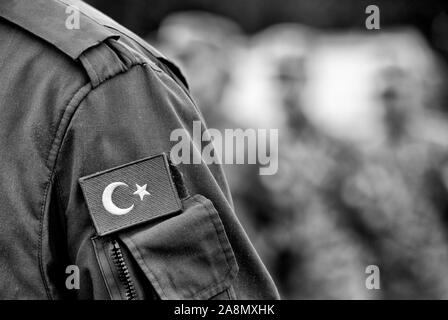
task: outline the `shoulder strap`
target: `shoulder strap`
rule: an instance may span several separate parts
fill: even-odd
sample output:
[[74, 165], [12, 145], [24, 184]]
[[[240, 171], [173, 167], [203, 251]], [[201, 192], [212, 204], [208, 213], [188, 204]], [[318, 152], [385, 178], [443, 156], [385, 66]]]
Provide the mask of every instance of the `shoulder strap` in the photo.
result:
[[55, 46], [73, 59], [77, 59], [85, 50], [98, 44], [109, 38], [119, 38], [119, 34], [103, 26], [91, 19], [81, 12], [80, 17], [80, 29], [68, 29], [65, 25], [68, 14], [66, 10], [69, 4], [56, 0], [2, 0], [0, 4], [0, 15], [9, 21], [23, 28]]
[[[111, 76], [110, 71], [119, 71], [123, 66], [119, 68], [105, 68], [90, 62], [90, 67], [95, 67], [105, 74], [89, 71], [89, 59], [95, 56], [103, 54], [111, 55], [109, 44], [119, 42], [113, 40], [128, 38], [141, 47], [151, 56], [158, 60], [167, 67], [171, 75], [176, 77], [187, 87], [185, 79], [179, 69], [158, 51], [136, 35], [99, 11], [80, 0], [0, 0], [0, 16], [24, 29], [56, 47], [74, 60], [78, 60], [82, 63], [93, 83], [97, 84]], [[66, 20], [71, 12], [67, 10], [71, 6], [77, 7], [80, 13], [80, 29], [67, 29]], [[135, 47], [133, 53], [141, 51]], [[102, 50], [88, 50], [94, 47]], [[97, 63], [102, 62], [99, 58]], [[99, 74], [97, 78], [94, 73]], [[109, 72], [104, 73], [105, 69]], [[139, 58], [133, 55], [134, 58]]]

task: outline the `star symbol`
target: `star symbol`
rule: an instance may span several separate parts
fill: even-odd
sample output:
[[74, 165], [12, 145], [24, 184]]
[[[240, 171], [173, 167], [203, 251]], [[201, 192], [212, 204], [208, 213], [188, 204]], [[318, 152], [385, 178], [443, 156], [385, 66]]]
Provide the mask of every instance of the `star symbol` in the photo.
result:
[[147, 184], [141, 186], [137, 184], [136, 185], [137, 190], [132, 194], [140, 196], [142, 202], [145, 195], [150, 195], [150, 193], [146, 190], [147, 186]]

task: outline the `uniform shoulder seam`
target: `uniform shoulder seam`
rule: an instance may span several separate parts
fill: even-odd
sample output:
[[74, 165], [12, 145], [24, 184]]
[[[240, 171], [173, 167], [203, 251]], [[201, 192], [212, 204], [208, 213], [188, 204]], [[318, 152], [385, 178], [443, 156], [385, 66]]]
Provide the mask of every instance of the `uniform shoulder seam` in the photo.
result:
[[109, 39], [98, 45], [85, 51], [79, 58], [79, 60], [88, 76], [94, 88], [101, 84], [103, 82], [121, 73], [125, 72], [136, 65], [149, 64], [153, 64], [149, 58], [147, 58], [121, 42], [111, 39]]
[[48, 202], [49, 193], [54, 177], [59, 150], [62, 144], [63, 137], [65, 136], [66, 130], [78, 106], [84, 99], [92, 89], [91, 83], [87, 83], [77, 90], [70, 100], [65, 108], [61, 119], [51, 145], [50, 150], [45, 163], [49, 170], [49, 174], [46, 180], [42, 203], [40, 211], [39, 220], [38, 251], [38, 264], [44, 286], [48, 299], [52, 300], [53, 298], [49, 284], [49, 280], [45, 271], [45, 265], [43, 260], [44, 240], [45, 219], [49, 201]]
[[44, 247], [45, 236], [44, 232], [46, 225], [46, 213], [48, 212], [50, 191], [54, 182], [59, 156], [64, 143], [67, 132], [77, 111], [82, 103], [89, 95], [92, 92], [120, 74], [124, 74], [133, 69], [133, 67], [145, 65], [145, 63], [135, 63], [125, 70], [121, 72], [117, 73], [101, 82], [97, 86], [93, 86], [91, 82], [85, 84], [77, 90], [69, 101], [64, 109], [63, 114], [60, 120], [45, 163], [50, 172], [46, 180], [41, 208], [40, 207], [39, 224], [38, 247], [38, 263], [41, 276], [48, 300], [52, 300], [53, 298], [49, 283], [50, 283], [45, 270], [44, 255], [45, 245]]

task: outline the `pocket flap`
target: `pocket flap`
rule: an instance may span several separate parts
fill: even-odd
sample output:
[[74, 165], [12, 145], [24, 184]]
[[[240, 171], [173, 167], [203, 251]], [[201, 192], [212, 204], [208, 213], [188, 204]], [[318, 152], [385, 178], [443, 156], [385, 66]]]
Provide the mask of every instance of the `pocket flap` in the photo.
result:
[[181, 214], [160, 221], [152, 222], [150, 226], [146, 225], [122, 232], [118, 235], [126, 245], [131, 253], [161, 299], [208, 299], [230, 288], [232, 281], [238, 273], [238, 266], [232, 249], [217, 211], [209, 200], [199, 195], [182, 200], [183, 210]]

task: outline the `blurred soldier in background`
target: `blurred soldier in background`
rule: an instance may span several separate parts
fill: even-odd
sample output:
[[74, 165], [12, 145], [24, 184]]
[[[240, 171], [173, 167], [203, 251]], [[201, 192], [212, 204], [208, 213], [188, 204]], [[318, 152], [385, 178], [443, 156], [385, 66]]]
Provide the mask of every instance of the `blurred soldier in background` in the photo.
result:
[[[443, 270], [448, 263], [445, 216], [446, 204], [446, 187], [441, 179], [446, 157], [447, 122], [437, 109], [437, 62], [418, 34], [404, 30], [377, 37], [324, 37], [308, 61], [308, 79], [303, 112], [315, 130], [313, 139], [302, 135], [285, 152], [289, 165], [279, 164], [279, 174], [283, 167], [295, 168], [288, 172], [291, 183], [285, 189], [271, 188], [276, 196], [292, 188], [291, 197], [297, 201], [291, 208], [297, 216], [295, 245], [290, 245], [291, 255], [296, 257], [298, 267], [291, 274], [294, 284], [291, 288], [306, 297], [319, 298], [432, 298], [448, 297], [448, 284]], [[377, 291], [366, 290], [364, 272], [367, 265], [376, 265], [381, 269], [382, 287]], [[266, 178], [267, 186], [273, 185]]]
[[209, 13], [194, 11], [171, 14], [163, 22], [158, 30], [157, 39], [159, 46], [163, 52], [181, 66], [185, 73], [189, 75], [189, 82], [192, 92], [210, 128], [225, 128], [231, 116], [226, 109], [221, 108], [222, 100], [233, 75], [233, 70], [239, 66], [239, 58], [244, 52], [247, 41], [237, 24], [228, 19]]
[[[219, 87], [221, 99], [204, 107], [212, 118], [223, 121], [217, 127], [233, 126], [239, 128], [280, 128], [279, 171], [275, 176], [259, 176], [257, 166], [225, 166], [241, 220], [247, 222], [249, 234], [274, 276], [285, 298], [448, 298], [448, 286], [443, 270], [448, 266], [447, 188], [447, 156], [448, 126], [442, 103], [444, 67], [417, 32], [409, 28], [372, 35], [361, 33], [342, 33], [326, 34], [295, 24], [285, 24], [271, 27], [242, 43], [233, 66], [226, 67], [222, 72], [229, 81], [211, 81], [206, 85]], [[202, 69], [186, 68], [192, 72], [211, 73], [218, 68], [215, 63], [228, 66], [228, 47], [216, 47], [212, 57], [201, 59]], [[381, 272], [381, 290], [367, 290], [365, 269], [369, 265], [377, 265]], [[217, 31], [209, 34], [208, 42], [220, 38]], [[210, 23], [197, 14], [201, 26]], [[190, 42], [183, 50], [196, 47]]]

